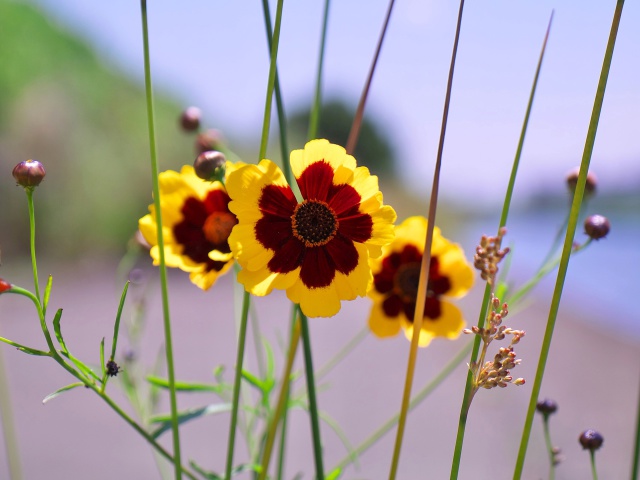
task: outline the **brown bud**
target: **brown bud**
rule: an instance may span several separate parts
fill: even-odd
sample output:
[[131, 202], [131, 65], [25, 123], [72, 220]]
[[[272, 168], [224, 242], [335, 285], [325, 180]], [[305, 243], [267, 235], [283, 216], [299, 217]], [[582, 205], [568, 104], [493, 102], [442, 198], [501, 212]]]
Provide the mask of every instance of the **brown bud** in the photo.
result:
[[592, 239], [597, 240], [606, 237], [610, 230], [610, 223], [606, 217], [599, 215], [590, 215], [585, 221], [584, 225], [585, 229], [585, 233]]
[[199, 155], [194, 162], [194, 169], [197, 176], [204, 180], [213, 181], [217, 180], [221, 181], [224, 177], [224, 168], [226, 161], [226, 159], [223, 153], [216, 151], [206, 151]]
[[[591, 172], [588, 172], [585, 187], [585, 195], [589, 196], [594, 194], [596, 190], [597, 184], [597, 178], [595, 174]], [[567, 184], [569, 189], [572, 194], [575, 190], [577, 184], [580, 168], [576, 167], [568, 173], [566, 177]]]
[[117, 375], [121, 370], [117, 363], [113, 360], [109, 360], [108, 362], [107, 360], [105, 367], [107, 375], [111, 376], [112, 377], [117, 376]]
[[590, 429], [581, 433], [579, 437], [579, 441], [583, 448], [584, 449], [588, 449], [592, 451], [598, 450], [602, 445], [604, 440], [602, 435], [594, 430]]
[[215, 150], [219, 149], [222, 142], [222, 137], [219, 131], [212, 129], [210, 129], [205, 132], [202, 132], [197, 135], [195, 144], [196, 154], [199, 154], [208, 151]]
[[12, 288], [13, 286], [8, 282], [0, 278], [0, 293], [2, 293]]
[[184, 110], [180, 117], [180, 124], [184, 131], [188, 132], [197, 131], [200, 127], [201, 111], [198, 107], [192, 106]]
[[44, 178], [46, 173], [42, 164], [38, 160], [28, 159], [30, 160], [23, 161], [14, 167], [12, 174], [18, 185], [28, 188], [38, 186]]

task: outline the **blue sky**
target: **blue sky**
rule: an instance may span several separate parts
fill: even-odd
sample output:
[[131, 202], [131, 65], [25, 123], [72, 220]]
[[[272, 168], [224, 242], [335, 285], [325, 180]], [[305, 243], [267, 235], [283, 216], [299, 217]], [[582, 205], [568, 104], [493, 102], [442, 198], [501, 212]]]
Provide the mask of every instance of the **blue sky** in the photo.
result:
[[[498, 0], [489, 2], [466, 2], [442, 172], [442, 195], [468, 202], [498, 201], [505, 188], [549, 14], [555, 8], [555, 18], [523, 154], [521, 174], [516, 193], [522, 196], [539, 188], [555, 189], [567, 171], [580, 162], [615, 2]], [[244, 132], [259, 141], [268, 69], [268, 56], [260, 2], [197, 0], [185, 2], [149, 1], [152, 61], [156, 89], [170, 92], [186, 105], [200, 105], [211, 124], [230, 133]], [[368, 111], [377, 115], [397, 146], [405, 178], [416, 191], [426, 191], [435, 159], [458, 4], [452, 1], [398, 0], [371, 90]], [[623, 15], [592, 164], [599, 177], [603, 192], [640, 185], [640, 4], [627, 1]], [[386, 1], [332, 1], [324, 80], [325, 97], [339, 95], [357, 103], [387, 7]], [[134, 77], [142, 79], [142, 55], [139, 4], [135, 1], [88, 2], [77, 0], [37, 0], [59, 23], [87, 38], [109, 62]], [[279, 66], [286, 108], [290, 111], [310, 100], [314, 86], [323, 2], [289, 1], [284, 4]]]

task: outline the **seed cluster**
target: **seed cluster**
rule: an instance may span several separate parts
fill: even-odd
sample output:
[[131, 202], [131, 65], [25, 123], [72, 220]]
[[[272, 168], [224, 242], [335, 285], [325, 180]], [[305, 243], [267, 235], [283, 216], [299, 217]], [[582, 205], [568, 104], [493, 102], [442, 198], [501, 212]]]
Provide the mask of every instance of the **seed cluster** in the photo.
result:
[[494, 285], [496, 275], [498, 271], [498, 264], [510, 250], [508, 247], [501, 249], [502, 238], [506, 235], [507, 230], [503, 226], [496, 237], [482, 235], [480, 243], [476, 248], [476, 253], [474, 256], [474, 267], [481, 272], [481, 278], [492, 285]]
[[[522, 361], [518, 359], [513, 347], [525, 335], [524, 331], [512, 329], [501, 324], [508, 313], [508, 307], [506, 303], [501, 305], [499, 299], [493, 295], [490, 310], [486, 320], [487, 327], [481, 328], [474, 326], [470, 329], [463, 329], [463, 333], [479, 335], [483, 342], [482, 353], [480, 361], [469, 365], [474, 377], [474, 389], [484, 388], [489, 389], [497, 387], [505, 388], [509, 382], [521, 386], [526, 382], [523, 378], [512, 378], [510, 371]], [[494, 340], [502, 340], [508, 335], [513, 335], [509, 347], [501, 347], [493, 360], [482, 363], [489, 345]]]
[[325, 245], [333, 239], [338, 229], [339, 223], [336, 215], [326, 202], [314, 200], [307, 200], [297, 205], [291, 218], [293, 235], [305, 244], [306, 247], [316, 247]]

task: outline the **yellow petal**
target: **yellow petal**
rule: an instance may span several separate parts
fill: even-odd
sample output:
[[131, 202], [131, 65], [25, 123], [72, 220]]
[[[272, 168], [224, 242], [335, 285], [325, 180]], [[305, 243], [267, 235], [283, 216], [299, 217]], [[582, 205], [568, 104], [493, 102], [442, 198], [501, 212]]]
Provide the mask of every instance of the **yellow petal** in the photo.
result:
[[397, 335], [401, 329], [401, 323], [399, 317], [388, 317], [384, 312], [382, 306], [382, 302], [378, 301], [373, 304], [368, 322], [369, 327], [376, 336], [383, 338]]

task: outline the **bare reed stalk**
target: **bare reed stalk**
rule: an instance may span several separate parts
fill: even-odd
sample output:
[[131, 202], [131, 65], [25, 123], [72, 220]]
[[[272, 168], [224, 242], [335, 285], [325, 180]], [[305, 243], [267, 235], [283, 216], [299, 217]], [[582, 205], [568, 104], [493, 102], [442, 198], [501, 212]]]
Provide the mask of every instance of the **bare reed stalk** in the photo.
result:
[[420, 332], [422, 328], [425, 304], [430, 271], [429, 267], [431, 260], [431, 251], [437, 206], [440, 172], [452, 87], [455, 64], [461, 28], [462, 17], [464, 8], [464, 0], [461, 0], [459, 10], [454, 43], [447, 85], [440, 136], [432, 186], [424, 251], [422, 259], [413, 325], [413, 329], [405, 383], [395, 444], [389, 477], [392, 480], [396, 478], [399, 460], [410, 400]]

